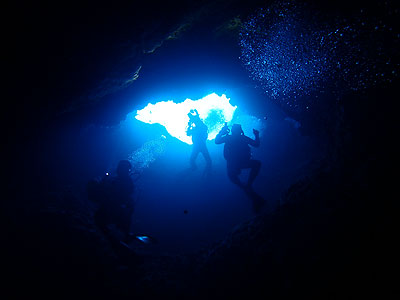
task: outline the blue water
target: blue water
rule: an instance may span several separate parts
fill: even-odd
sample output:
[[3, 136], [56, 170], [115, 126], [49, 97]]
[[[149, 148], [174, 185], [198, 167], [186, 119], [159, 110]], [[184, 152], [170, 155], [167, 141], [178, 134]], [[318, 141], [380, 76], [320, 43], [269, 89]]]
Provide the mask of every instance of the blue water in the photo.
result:
[[[146, 124], [132, 118], [130, 113], [125, 121], [115, 128], [109, 130], [108, 140], [102, 140], [103, 145], [114, 144], [112, 152], [103, 153], [104, 161], [99, 161], [111, 174], [119, 159], [133, 155], [136, 159], [133, 164], [140, 174], [136, 182], [136, 206], [132, 227], [132, 232], [154, 236], [159, 242], [155, 245], [149, 245], [146, 251], [152, 253], [178, 253], [194, 251], [218, 241], [223, 238], [237, 225], [254, 217], [252, 202], [245, 193], [229, 181], [226, 174], [226, 162], [223, 156], [223, 145], [216, 145], [213, 140], [207, 142], [213, 165], [210, 177], [203, 177], [205, 162], [201, 154], [197, 158], [198, 170], [189, 171], [189, 158], [193, 147], [169, 135], [163, 127], [157, 124]], [[253, 157], [262, 161], [261, 171], [254, 185], [254, 190], [267, 201], [261, 213], [267, 213], [273, 211], [283, 204], [280, 200], [282, 194], [294, 180], [306, 174], [308, 164], [321, 154], [320, 150], [309, 137], [300, 135], [298, 126], [287, 120], [286, 115], [273, 105], [259, 106], [257, 110], [239, 111], [234, 119], [242, 124], [245, 134], [253, 138], [252, 127], [260, 128], [261, 146], [253, 149]], [[95, 134], [98, 129], [94, 127], [86, 131], [84, 139]], [[240, 93], [255, 96], [250, 90], [242, 89]], [[246, 180], [249, 171], [243, 171], [241, 179]], [[268, 116], [266, 120], [262, 116]]]

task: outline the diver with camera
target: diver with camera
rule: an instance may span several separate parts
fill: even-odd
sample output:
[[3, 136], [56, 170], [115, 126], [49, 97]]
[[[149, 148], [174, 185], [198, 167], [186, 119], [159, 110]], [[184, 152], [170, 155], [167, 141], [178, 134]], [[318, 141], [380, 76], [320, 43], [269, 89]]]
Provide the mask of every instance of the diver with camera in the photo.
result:
[[[260, 170], [261, 166], [261, 161], [252, 159], [250, 146], [255, 147], [259, 147], [260, 143], [259, 135], [259, 131], [255, 129], [252, 130], [256, 138], [253, 140], [245, 135], [240, 124], [233, 124], [231, 131], [226, 122], [224, 126], [215, 138], [215, 144], [224, 144], [224, 157], [227, 162], [227, 173], [230, 180], [241, 188], [247, 191], [252, 190], [252, 185]], [[240, 181], [238, 176], [240, 175], [242, 169], [248, 169], [251, 168], [247, 183], [245, 184]]]
[[227, 122], [225, 122], [224, 126], [220, 131], [218, 134], [218, 135], [223, 136], [229, 134], [230, 132], [229, 125], [228, 127]]
[[193, 147], [190, 159], [190, 164], [191, 170], [197, 170], [196, 161], [197, 157], [200, 152], [203, 156], [206, 162], [206, 166], [204, 174], [207, 175], [210, 173], [212, 164], [211, 158], [207, 148], [206, 143], [208, 136], [208, 128], [200, 118], [198, 111], [196, 109], [192, 109], [188, 114], [189, 119], [187, 131], [186, 130], [187, 135], [192, 137]]

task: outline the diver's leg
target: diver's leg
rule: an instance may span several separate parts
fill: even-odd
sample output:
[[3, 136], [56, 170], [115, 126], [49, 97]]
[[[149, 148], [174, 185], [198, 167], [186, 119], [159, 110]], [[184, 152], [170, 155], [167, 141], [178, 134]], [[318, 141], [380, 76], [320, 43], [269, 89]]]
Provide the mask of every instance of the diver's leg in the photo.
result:
[[197, 169], [196, 162], [195, 162], [197, 157], [199, 153], [200, 152], [198, 147], [197, 146], [193, 146], [192, 155], [191, 153], [190, 162], [190, 166], [192, 170], [196, 170]]
[[201, 151], [206, 162], [206, 171], [210, 171], [211, 170], [212, 162], [209, 152], [206, 146], [205, 144]]
[[243, 183], [240, 181], [238, 176], [240, 173], [240, 169], [239, 169], [234, 166], [229, 166], [228, 164], [227, 171], [228, 177], [231, 181], [233, 183], [236, 185], [237, 185], [242, 188], [244, 187]]
[[258, 160], [250, 160], [249, 162], [249, 166], [251, 169], [248, 180], [247, 187], [251, 187], [260, 170], [261, 166], [261, 162]]
[[125, 209], [121, 209], [120, 217], [119, 220], [118, 224], [117, 224], [119, 228], [125, 235], [129, 235], [131, 227], [132, 215], [132, 210], [128, 208], [123, 208]]
[[105, 234], [109, 233], [108, 232], [107, 227], [108, 222], [106, 221], [109, 221], [107, 217], [107, 213], [105, 209], [102, 207], [101, 207], [95, 212], [94, 217], [94, 221], [98, 228]]
[[128, 244], [133, 240], [134, 236], [131, 232], [131, 228], [133, 212], [133, 208], [132, 206], [128, 206], [121, 210], [120, 221], [117, 225], [118, 225], [118, 227], [124, 235], [123, 241], [124, 243]]

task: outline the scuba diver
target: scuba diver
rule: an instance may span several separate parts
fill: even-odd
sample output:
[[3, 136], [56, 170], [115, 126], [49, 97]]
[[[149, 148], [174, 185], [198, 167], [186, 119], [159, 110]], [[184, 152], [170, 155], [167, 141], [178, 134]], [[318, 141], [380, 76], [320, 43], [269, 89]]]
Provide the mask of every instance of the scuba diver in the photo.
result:
[[[215, 144], [220, 144], [225, 143], [224, 148], [224, 156], [227, 162], [227, 172], [230, 180], [241, 188], [247, 191], [252, 191], [252, 185], [259, 172], [261, 167], [261, 162], [258, 160], [251, 159], [251, 150], [249, 146], [250, 145], [254, 147], [259, 147], [260, 143], [259, 134], [258, 130], [252, 129], [255, 136], [255, 140], [245, 136], [240, 124], [234, 124], [232, 127], [231, 134], [229, 134], [229, 129], [226, 122], [225, 125], [218, 134], [215, 139]], [[251, 169], [248, 179], [247, 184], [242, 183], [238, 177], [242, 169], [247, 169]]]
[[120, 160], [116, 170], [116, 176], [111, 176], [107, 174], [101, 181], [97, 181], [93, 180], [88, 183], [88, 193], [89, 199], [99, 204], [99, 207], [94, 216], [95, 223], [103, 232], [111, 240], [115, 242], [116, 238], [112, 232], [112, 223], [124, 236], [124, 238], [118, 242], [129, 242], [132, 236], [130, 232], [133, 211], [134, 209], [134, 201], [133, 197], [135, 188], [131, 175], [131, 163], [127, 160]]
[[206, 143], [208, 136], [208, 128], [200, 118], [197, 109], [192, 109], [188, 114], [189, 118], [188, 127], [187, 132], [186, 130], [187, 135], [192, 137], [193, 146], [192, 153], [190, 159], [190, 164], [192, 171], [197, 169], [196, 163], [196, 159], [199, 153], [202, 153], [204, 158], [206, 162], [206, 166], [204, 174], [207, 175], [210, 173], [212, 163], [210, 155], [207, 148]]

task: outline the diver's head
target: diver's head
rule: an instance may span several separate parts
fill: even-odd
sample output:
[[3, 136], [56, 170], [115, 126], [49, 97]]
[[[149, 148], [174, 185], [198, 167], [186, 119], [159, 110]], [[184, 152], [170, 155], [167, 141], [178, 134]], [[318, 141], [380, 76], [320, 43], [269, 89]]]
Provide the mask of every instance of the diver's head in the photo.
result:
[[199, 114], [197, 110], [195, 109], [191, 109], [189, 113], [188, 112], [188, 116], [191, 122], [194, 122], [200, 120]]
[[234, 136], [244, 135], [244, 133], [240, 124], [233, 124], [231, 131]]
[[123, 160], [119, 161], [116, 172], [118, 177], [125, 177], [130, 175], [131, 169], [132, 168], [131, 163], [127, 160]]

